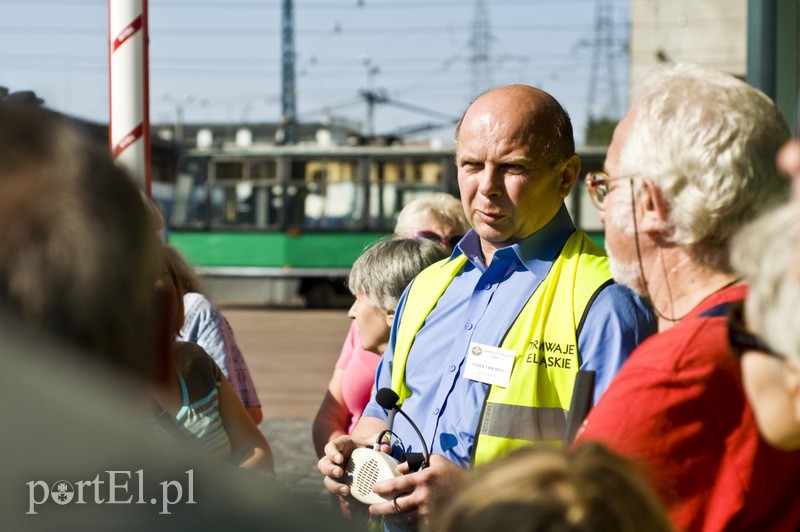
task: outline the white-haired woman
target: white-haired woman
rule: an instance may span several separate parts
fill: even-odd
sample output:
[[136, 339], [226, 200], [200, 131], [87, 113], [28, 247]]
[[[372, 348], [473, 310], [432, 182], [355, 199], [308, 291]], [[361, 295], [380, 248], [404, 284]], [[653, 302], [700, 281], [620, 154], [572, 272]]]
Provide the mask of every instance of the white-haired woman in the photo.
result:
[[410, 238], [422, 238], [436, 241], [451, 251], [470, 228], [460, 201], [452, 195], [444, 193], [434, 193], [416, 199], [408, 203], [399, 213], [394, 233], [399, 236]]

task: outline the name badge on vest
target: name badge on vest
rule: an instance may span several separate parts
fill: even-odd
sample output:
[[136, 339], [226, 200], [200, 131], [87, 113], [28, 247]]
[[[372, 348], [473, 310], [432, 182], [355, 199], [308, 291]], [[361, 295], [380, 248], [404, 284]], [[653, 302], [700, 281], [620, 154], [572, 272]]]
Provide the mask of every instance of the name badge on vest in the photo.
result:
[[509, 383], [515, 357], [515, 352], [508, 349], [472, 342], [469, 347], [465, 365], [464, 378], [488, 384], [507, 388]]

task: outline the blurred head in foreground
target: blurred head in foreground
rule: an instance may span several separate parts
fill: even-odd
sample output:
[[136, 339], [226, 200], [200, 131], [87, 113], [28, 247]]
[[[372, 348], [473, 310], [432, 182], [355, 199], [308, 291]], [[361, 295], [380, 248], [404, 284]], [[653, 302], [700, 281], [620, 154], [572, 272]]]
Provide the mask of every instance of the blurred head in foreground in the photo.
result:
[[450, 532], [469, 530], [476, 532], [502, 530], [524, 532], [574, 532], [582, 531], [605, 532], [672, 531], [664, 509], [649, 487], [628, 462], [595, 443], [589, 443], [567, 454], [549, 447], [525, 447], [476, 470], [470, 483], [451, 503], [440, 509], [431, 530]]
[[152, 219], [148, 215], [138, 190], [122, 170], [115, 166], [106, 146], [91, 140], [66, 118], [36, 107], [2, 103], [0, 107], [0, 194], [3, 204], [0, 214], [0, 306], [23, 321], [71, 344], [119, 369], [150, 379], [157, 366], [154, 322], [155, 308], [154, 285], [160, 270], [160, 249]]

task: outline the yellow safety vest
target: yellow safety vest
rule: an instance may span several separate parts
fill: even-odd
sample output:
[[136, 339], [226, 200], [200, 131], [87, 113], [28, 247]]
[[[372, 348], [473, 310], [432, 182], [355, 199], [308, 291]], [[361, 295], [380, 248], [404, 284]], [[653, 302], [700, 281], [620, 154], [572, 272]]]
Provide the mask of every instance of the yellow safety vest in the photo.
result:
[[[580, 230], [576, 230], [567, 241], [545, 278], [534, 292], [504, 337], [501, 347], [516, 352], [508, 388], [490, 385], [477, 431], [473, 458], [476, 466], [520, 447], [536, 442], [562, 443], [576, 375], [580, 362], [577, 346], [577, 333], [587, 308], [597, 292], [611, 280], [607, 256]], [[398, 328], [392, 370], [392, 387], [402, 402], [412, 394], [405, 382], [405, 366], [415, 336], [447, 287], [461, 270], [467, 259], [462, 255], [452, 260], [446, 259], [429, 267], [419, 274], [410, 287]]]

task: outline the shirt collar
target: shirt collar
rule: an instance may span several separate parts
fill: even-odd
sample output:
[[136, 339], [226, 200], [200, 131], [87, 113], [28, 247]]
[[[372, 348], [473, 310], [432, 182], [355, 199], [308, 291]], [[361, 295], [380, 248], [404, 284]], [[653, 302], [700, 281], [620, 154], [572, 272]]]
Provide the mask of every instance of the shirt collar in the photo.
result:
[[[531, 235], [508, 247], [497, 250], [494, 256], [500, 260], [517, 262], [533, 273], [542, 278], [546, 275], [556, 257], [571, 234], [576, 230], [565, 205], [563, 204], [555, 216], [543, 227]], [[471, 229], [458, 244], [451, 255], [451, 260], [463, 254], [476, 267], [483, 270], [481, 245], [478, 235]]]

